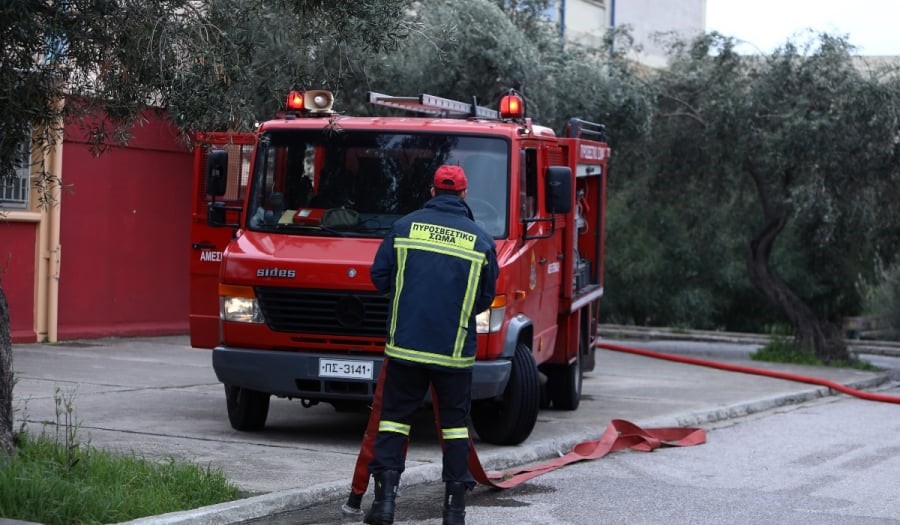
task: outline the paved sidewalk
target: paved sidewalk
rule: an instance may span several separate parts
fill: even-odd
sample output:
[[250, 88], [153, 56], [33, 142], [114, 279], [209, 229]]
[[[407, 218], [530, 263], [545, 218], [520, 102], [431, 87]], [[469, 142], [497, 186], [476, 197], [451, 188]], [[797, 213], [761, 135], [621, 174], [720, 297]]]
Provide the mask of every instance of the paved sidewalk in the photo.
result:
[[[305, 408], [296, 400], [273, 399], [265, 431], [251, 433], [234, 431], [228, 423], [222, 385], [214, 378], [209, 351], [190, 348], [187, 336], [88, 340], [54, 344], [14, 345], [14, 365], [18, 382], [13, 393], [18, 418], [26, 417], [32, 429], [50, 428], [56, 419], [54, 396], [59, 392], [72, 398], [81, 437], [95, 447], [162, 459], [174, 457], [219, 469], [248, 496], [242, 500], [188, 511], [134, 520], [131, 524], [230, 524], [345, 498], [368, 414], [337, 412], [328, 404]], [[597, 351], [597, 367], [584, 378], [582, 406], [575, 412], [543, 410], [531, 438], [519, 446], [501, 447], [475, 442], [486, 469], [499, 469], [539, 462], [569, 451], [577, 442], [598, 437], [612, 419], [627, 419], [643, 427], [698, 426], [829, 395], [830, 389], [760, 376], [723, 371], [611, 351]], [[888, 374], [841, 369], [756, 363], [746, 360], [754, 345], [726, 343], [619, 341], [609, 343], [698, 356], [829, 379], [859, 389], [874, 388], [889, 381]], [[440, 450], [429, 410], [423, 410], [413, 429], [403, 483], [405, 487], [440, 480]]]

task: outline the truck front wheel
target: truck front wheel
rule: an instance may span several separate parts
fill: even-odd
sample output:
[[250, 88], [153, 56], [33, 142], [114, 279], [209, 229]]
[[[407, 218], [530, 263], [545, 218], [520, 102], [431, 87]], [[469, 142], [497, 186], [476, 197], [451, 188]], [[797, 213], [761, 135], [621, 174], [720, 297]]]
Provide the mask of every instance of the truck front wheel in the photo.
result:
[[231, 425], [235, 430], [248, 431], [260, 430], [264, 427], [267, 417], [269, 408], [270, 394], [226, 384], [225, 389], [227, 409]]
[[528, 345], [519, 343], [512, 360], [512, 367], [509, 380], [503, 394], [500, 398], [475, 401], [472, 405], [472, 419], [473, 425], [481, 440], [491, 444], [504, 445], [516, 445], [527, 439], [535, 425], [540, 406], [540, 387], [538, 370]]

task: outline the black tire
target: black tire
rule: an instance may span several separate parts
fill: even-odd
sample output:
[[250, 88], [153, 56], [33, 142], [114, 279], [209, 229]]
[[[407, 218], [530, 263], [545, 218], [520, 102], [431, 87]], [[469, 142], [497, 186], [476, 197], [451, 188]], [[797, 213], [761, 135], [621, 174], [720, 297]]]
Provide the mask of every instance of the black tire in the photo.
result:
[[226, 384], [225, 389], [227, 409], [230, 423], [234, 429], [242, 431], [256, 431], [264, 428], [268, 413], [270, 400], [270, 394]]
[[528, 345], [520, 343], [516, 348], [512, 361], [512, 368], [509, 380], [501, 398], [475, 401], [472, 406], [472, 419], [473, 425], [481, 440], [488, 443], [499, 445], [516, 445], [528, 438], [534, 428], [540, 407], [540, 386], [538, 370]]
[[568, 410], [572, 411], [578, 408], [582, 394], [583, 377], [586, 364], [590, 364], [593, 369], [593, 353], [594, 349], [590, 347], [590, 339], [589, 320], [584, 314], [586, 310], [582, 314], [578, 342], [575, 362], [564, 365], [546, 365], [543, 369], [548, 378], [546, 388], [548, 401], [552, 408], [559, 410]]
[[582, 354], [581, 342], [574, 363], [566, 365], [552, 365], [547, 368], [548, 377], [547, 390], [548, 397], [552, 408], [559, 410], [576, 410], [580, 403], [582, 388], [583, 377], [581, 352]]
[[581, 330], [582, 336], [586, 338], [582, 351], [582, 363], [581, 365], [583, 373], [595, 370], [595, 356], [596, 348], [592, 345], [593, 339], [597, 333], [596, 318], [589, 317], [589, 311], [599, 312], [599, 302], [598, 300], [590, 310], [586, 309], [582, 311], [582, 317]]

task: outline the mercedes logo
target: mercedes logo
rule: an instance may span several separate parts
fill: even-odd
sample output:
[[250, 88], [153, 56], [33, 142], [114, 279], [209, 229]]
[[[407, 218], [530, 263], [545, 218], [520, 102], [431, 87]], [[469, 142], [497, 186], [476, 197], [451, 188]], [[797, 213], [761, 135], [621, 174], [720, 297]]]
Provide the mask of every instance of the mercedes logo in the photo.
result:
[[363, 322], [365, 314], [365, 308], [363, 303], [358, 296], [348, 295], [338, 300], [336, 304], [336, 317], [339, 323], [345, 327], [354, 327], [359, 326]]

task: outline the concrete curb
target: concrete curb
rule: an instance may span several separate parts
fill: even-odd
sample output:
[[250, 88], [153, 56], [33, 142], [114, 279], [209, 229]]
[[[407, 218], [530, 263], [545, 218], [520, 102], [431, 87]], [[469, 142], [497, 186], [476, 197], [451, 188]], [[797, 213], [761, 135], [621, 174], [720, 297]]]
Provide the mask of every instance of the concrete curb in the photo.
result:
[[[336, 503], [334, 512], [339, 513], [338, 505], [349, 495], [350, 478], [345, 481], [324, 483], [305, 488], [275, 492], [196, 509], [136, 519], [119, 525], [229, 525], [276, 514], [302, 510], [311, 506], [332, 501]], [[839, 394], [827, 387], [817, 387], [782, 395], [756, 399], [707, 410], [672, 415], [634, 423], [646, 428], [674, 426], [697, 426], [741, 417], [781, 407], [837, 395]], [[598, 438], [603, 428], [566, 435], [558, 439], [546, 440], [507, 451], [497, 451], [480, 456], [485, 470], [501, 470], [540, 462], [561, 456], [581, 442]], [[442, 465], [438, 463], [409, 467], [404, 473], [401, 490], [418, 485], [433, 483], [440, 479]], [[845, 383], [848, 387], [859, 390], [876, 388], [890, 381], [889, 375], [885, 374], [863, 380]]]

